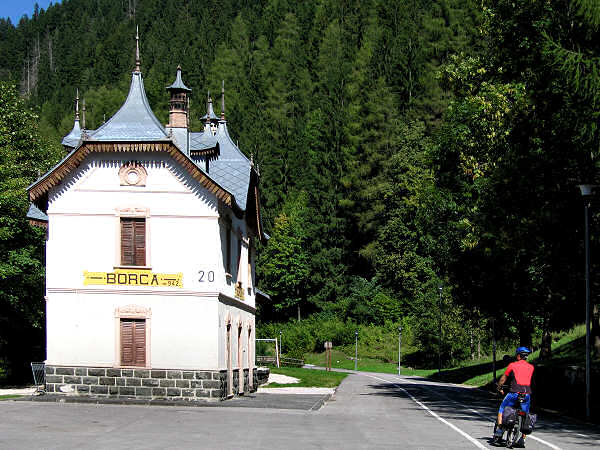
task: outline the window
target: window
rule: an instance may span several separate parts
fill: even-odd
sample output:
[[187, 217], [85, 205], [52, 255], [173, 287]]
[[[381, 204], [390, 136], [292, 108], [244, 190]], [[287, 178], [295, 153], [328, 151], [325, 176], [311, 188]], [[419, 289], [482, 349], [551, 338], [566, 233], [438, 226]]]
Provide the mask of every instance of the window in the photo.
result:
[[146, 364], [146, 319], [120, 319], [120, 326], [121, 352], [121, 365], [126, 366], [140, 366], [144, 367]]
[[252, 291], [253, 283], [252, 264], [253, 242], [251, 238], [249, 238], [248, 251], [247, 264], [248, 262], [248, 292], [251, 293]]
[[121, 218], [121, 265], [128, 266], [146, 266], [146, 222], [144, 218]]

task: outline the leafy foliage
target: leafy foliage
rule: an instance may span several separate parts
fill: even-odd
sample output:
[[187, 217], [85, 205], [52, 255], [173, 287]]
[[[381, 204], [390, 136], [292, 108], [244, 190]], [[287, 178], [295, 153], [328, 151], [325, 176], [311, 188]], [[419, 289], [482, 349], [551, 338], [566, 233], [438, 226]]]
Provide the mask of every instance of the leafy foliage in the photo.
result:
[[19, 99], [14, 86], [0, 81], [0, 192], [0, 285], [0, 323], [2, 324], [0, 336], [0, 355], [6, 358], [13, 363], [12, 372], [8, 375], [17, 376], [23, 369], [23, 362], [31, 359], [33, 346], [43, 331], [44, 290], [42, 257], [44, 249], [44, 231], [30, 227], [25, 217], [29, 206], [26, 191], [26, 187], [37, 178], [38, 173], [46, 169], [48, 165], [57, 159], [59, 149], [42, 141], [38, 135], [36, 127], [37, 116], [25, 107], [24, 102]]
[[[250, 4], [229, 0], [214, 4], [192, 0], [144, 0], [132, 12], [125, 3], [102, 0], [72, 0], [51, 6], [16, 26], [0, 19], [0, 79], [13, 81], [28, 104], [39, 110], [41, 132], [56, 142], [73, 127], [72, 105], [76, 86], [87, 103], [87, 128], [95, 128], [116, 111], [125, 95], [133, 58], [135, 24], [140, 26], [142, 65], [149, 101], [162, 122], [167, 119], [165, 86], [172, 81], [177, 63], [183, 66], [185, 83], [194, 89], [190, 121], [195, 130], [206, 110], [206, 90], [216, 99], [224, 80], [226, 89], [226, 116], [239, 147], [260, 167], [264, 226], [272, 237], [260, 255], [258, 271], [259, 287], [272, 294], [272, 304], [258, 305], [263, 328], [273, 331], [266, 322], [295, 318], [300, 307], [309, 329], [293, 322], [288, 333], [298, 341], [297, 352], [316, 349], [325, 336], [313, 320], [330, 329], [327, 339], [351, 346], [353, 328], [405, 326], [413, 347], [430, 366], [438, 348], [448, 361], [464, 358], [476, 338], [489, 344], [491, 319], [495, 319], [497, 335], [531, 344], [530, 340], [581, 320], [581, 217], [576, 184], [597, 182], [599, 141], [599, 7], [595, 0], [570, 0], [517, 2], [509, 0], [307, 1], [264, 0]], [[13, 135], [2, 133], [8, 149], [0, 172], [3, 188], [0, 238], [4, 243], [0, 275], [26, 283], [25, 268], [38, 276], [41, 266], [36, 232], [24, 227], [22, 189], [35, 177], [42, 161], [53, 162], [54, 152], [24, 125]], [[39, 324], [39, 304], [28, 320]], [[20, 304], [14, 295], [5, 304]], [[439, 348], [439, 321], [444, 339]], [[376, 331], [368, 337], [379, 343]]]

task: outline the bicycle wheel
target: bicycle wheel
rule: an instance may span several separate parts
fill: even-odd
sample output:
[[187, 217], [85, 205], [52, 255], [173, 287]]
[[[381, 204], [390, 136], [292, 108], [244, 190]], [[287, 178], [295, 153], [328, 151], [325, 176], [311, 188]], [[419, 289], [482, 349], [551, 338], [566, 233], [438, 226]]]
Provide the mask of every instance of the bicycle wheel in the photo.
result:
[[521, 418], [519, 417], [516, 423], [507, 431], [506, 446], [508, 448], [513, 448], [517, 441], [518, 441], [520, 434], [521, 422]]

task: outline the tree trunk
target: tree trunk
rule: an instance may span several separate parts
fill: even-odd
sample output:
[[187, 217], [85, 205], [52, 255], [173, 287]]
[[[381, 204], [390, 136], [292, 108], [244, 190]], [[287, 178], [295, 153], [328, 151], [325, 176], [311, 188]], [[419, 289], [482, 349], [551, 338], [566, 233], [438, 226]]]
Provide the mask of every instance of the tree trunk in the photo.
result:
[[592, 328], [591, 335], [592, 333], [592, 343], [593, 347], [592, 351], [596, 357], [600, 356], [600, 307], [597, 305], [593, 305]]
[[473, 333], [473, 329], [471, 326], [470, 333], [470, 347], [471, 359], [474, 360], [475, 358], [474, 350]]
[[545, 360], [551, 358], [552, 351], [551, 347], [552, 341], [552, 336], [551, 332], [547, 329], [546, 320], [544, 324], [544, 329], [542, 335], [541, 347], [540, 352], [540, 359]]
[[532, 347], [531, 324], [528, 319], [523, 319], [519, 326], [519, 346], [525, 346], [531, 349]]

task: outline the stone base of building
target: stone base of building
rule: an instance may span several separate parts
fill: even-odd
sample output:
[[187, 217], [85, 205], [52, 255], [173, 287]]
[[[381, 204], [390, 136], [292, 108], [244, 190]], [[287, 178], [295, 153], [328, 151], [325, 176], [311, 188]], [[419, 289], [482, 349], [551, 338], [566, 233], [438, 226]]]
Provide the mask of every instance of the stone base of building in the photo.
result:
[[[76, 396], [87, 396], [123, 399], [149, 400], [160, 399], [175, 401], [215, 401], [227, 399], [229, 395], [227, 371], [146, 369], [135, 369], [59, 366], [46, 366], [46, 393]], [[244, 386], [243, 393], [239, 393], [239, 369], [233, 369], [233, 391], [235, 396], [256, 391], [258, 385], [265, 382], [263, 369], [253, 368], [253, 386], [249, 387], [249, 370], [244, 368]]]

